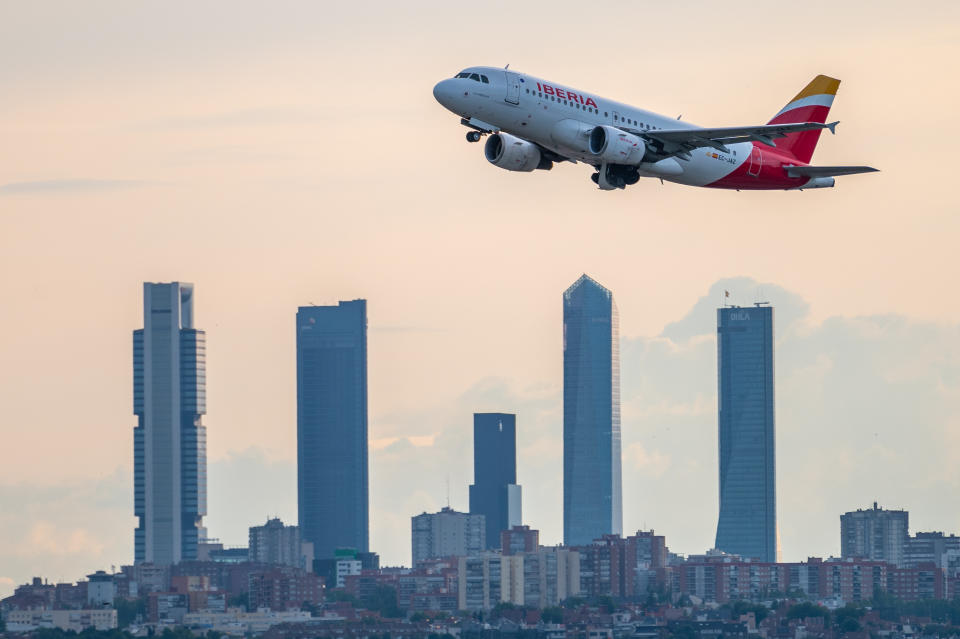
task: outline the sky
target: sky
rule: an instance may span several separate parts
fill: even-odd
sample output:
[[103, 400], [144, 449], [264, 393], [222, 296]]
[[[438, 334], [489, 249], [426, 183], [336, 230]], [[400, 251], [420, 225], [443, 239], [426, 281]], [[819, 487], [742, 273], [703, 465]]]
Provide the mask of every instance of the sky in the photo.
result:
[[[465, 510], [472, 470], [471, 431], [474, 410], [518, 413], [518, 479], [524, 488], [524, 518], [548, 544], [561, 542], [562, 291], [585, 272], [612, 290], [619, 307], [622, 339], [624, 529], [656, 529], [676, 553], [698, 553], [712, 547], [717, 513], [715, 309], [728, 289], [735, 304], [769, 301], [776, 307], [778, 520], [784, 560], [839, 554], [839, 513], [873, 504], [910, 510], [911, 530], [960, 530], [960, 297], [955, 295], [960, 227], [949, 136], [960, 102], [953, 77], [960, 54], [960, 5], [953, 2], [808, 2], [803, 6], [759, 2], [605, 3], [601, 8], [570, 2], [492, 3], [140, 2], [39, 2], [0, 5], [0, 321], [0, 597], [34, 575], [65, 581], [132, 561], [132, 330], [142, 326], [142, 282], [181, 280], [196, 284], [195, 324], [208, 332], [209, 533], [230, 545], [246, 544], [247, 528], [275, 515], [296, 522], [294, 317], [298, 305], [368, 299], [371, 545], [389, 566], [410, 563], [410, 516], [446, 505]], [[762, 125], [819, 72], [843, 79], [832, 113], [838, 134], [822, 136], [813, 163], [876, 165], [882, 173], [840, 178], [834, 190], [737, 194], [645, 181], [625, 191], [599, 192], [582, 165], [520, 175], [494, 168], [431, 94], [433, 84], [469, 65], [507, 65], [512, 68], [705, 126]]]

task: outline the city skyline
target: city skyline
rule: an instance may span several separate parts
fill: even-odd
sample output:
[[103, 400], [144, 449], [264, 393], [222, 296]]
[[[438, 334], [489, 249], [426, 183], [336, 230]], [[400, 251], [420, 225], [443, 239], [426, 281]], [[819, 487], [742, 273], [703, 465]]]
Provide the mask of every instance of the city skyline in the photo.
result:
[[[710, 310], [712, 313], [716, 313], [716, 302], [712, 302], [713, 299], [720, 299], [718, 295], [715, 293], [705, 297], [700, 301], [705, 302], [711, 307]], [[731, 282], [723, 282], [711, 288], [718, 290], [717, 291], [719, 292], [723, 286], [729, 287]], [[535, 526], [538, 526], [542, 528], [549, 528], [549, 525], [543, 526], [543, 521], [542, 520], [538, 521], [534, 521], [530, 522]], [[698, 552], [702, 549], [698, 549], [677, 549], [682, 551], [686, 550], [690, 552]], [[797, 309], [795, 308], [791, 309], [788, 303], [788, 313], [795, 313]], [[788, 323], [792, 321], [795, 322], [797, 318], [788, 318]], [[674, 325], [679, 328], [683, 326], [683, 322]], [[254, 515], [255, 518], [263, 516], [259, 513], [256, 515]], [[681, 328], [681, 330], [689, 330], [689, 326], [685, 328]], [[221, 532], [230, 532], [221, 530], [219, 531], [213, 531], [218, 533]], [[258, 479], [270, 479], [264, 476]], [[845, 507], [849, 507], [851, 505], [846, 503]], [[549, 539], [544, 542], [549, 544]], [[714, 384], [716, 384], [716, 380], [714, 378]], [[768, 290], [769, 290], [769, 287], [764, 287]], [[668, 328], [668, 332], [670, 332], [669, 327]], [[677, 331], [674, 328], [673, 331]], [[270, 510], [273, 512], [273, 509]], [[828, 553], [824, 553], [825, 555]], [[714, 355], [715, 357], [715, 350]]]
[[[699, 552], [713, 544], [718, 513], [715, 311], [726, 288], [743, 307], [763, 299], [777, 305], [777, 457], [778, 517], [785, 560], [838, 553], [837, 515], [873, 503], [908, 509], [917, 530], [960, 530], [960, 513], [941, 502], [960, 491], [960, 298], [953, 295], [960, 217], [955, 214], [951, 148], [886, 133], [922, 105], [925, 127], [950, 127], [959, 89], [942, 78], [943, 61], [960, 56], [958, 3], [814, 3], [803, 16], [787, 5], [763, 6], [766, 21], [789, 26], [718, 44], [715, 33], [744, 33], [759, 5], [743, 2], [613, 6], [621, 21], [565, 1], [492, 8], [553, 34], [605, 33], [603, 58], [631, 62], [606, 66], [577, 50], [494, 32], [466, 5], [330, 5], [293, 0], [282, 8], [243, 1], [190, 6], [155, 2], [58, 5], [42, 1], [0, 7], [0, 47], [5, 59], [0, 124], [8, 153], [0, 154], [0, 280], [5, 296], [0, 345], [0, 432], [6, 444], [0, 479], [0, 593], [38, 573], [64, 579], [125, 562], [135, 551], [131, 331], [142, 326], [142, 281], [193, 281], [200, 297], [197, 325], [207, 330], [208, 532], [230, 544], [244, 544], [246, 528], [272, 515], [296, 523], [295, 308], [363, 297], [370, 300], [369, 371], [370, 544], [391, 564], [409, 554], [409, 515], [445, 505], [467, 508], [473, 412], [515, 409], [525, 516], [547, 545], [561, 541], [562, 365], [559, 293], [585, 271], [616, 293], [620, 312], [624, 532], [655, 527], [681, 553]], [[836, 137], [825, 134], [813, 162], [828, 166], [870, 161], [883, 172], [820, 192], [751, 194], [701, 191], [651, 183], [624, 193], [600, 193], [569, 163], [526, 176], [495, 170], [430, 94], [436, 80], [476, 63], [514, 66], [705, 126], [740, 126], [771, 115], [808, 79], [822, 72], [843, 81], [832, 115], [841, 122]], [[669, 31], [644, 33], [645, 48], [672, 52], [668, 60], [631, 56], [637, 23], [692, 24], [683, 47]], [[784, 45], [795, 44], [796, 55], [749, 57]], [[890, 91], [894, 77], [910, 78], [910, 91]], [[729, 64], [734, 55], [755, 62], [748, 69]]]

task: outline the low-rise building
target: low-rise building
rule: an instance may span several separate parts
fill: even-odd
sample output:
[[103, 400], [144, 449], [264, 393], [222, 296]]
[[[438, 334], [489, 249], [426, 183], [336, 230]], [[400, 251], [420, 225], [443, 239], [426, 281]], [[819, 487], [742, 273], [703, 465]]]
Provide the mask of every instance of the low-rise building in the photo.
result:
[[182, 622], [184, 626], [194, 631], [206, 632], [210, 630], [234, 636], [243, 636], [262, 633], [277, 625], [287, 623], [303, 623], [311, 621], [311, 613], [299, 610], [289, 611], [275, 611], [267, 609], [261, 609], [254, 612], [249, 612], [239, 608], [232, 608], [226, 611], [189, 613], [185, 615]]
[[501, 603], [537, 608], [557, 605], [565, 599], [580, 594], [580, 554], [577, 550], [558, 547], [540, 549], [534, 552], [503, 555], [496, 553], [487, 553], [458, 558], [458, 609], [476, 611], [489, 610]]
[[22, 632], [34, 630], [40, 628], [58, 628], [65, 631], [79, 632], [92, 627], [100, 631], [118, 628], [117, 611], [113, 609], [94, 609], [92, 610], [16, 610], [6, 613], [5, 618], [7, 632]]
[[504, 555], [510, 555], [523, 552], [535, 552], [539, 547], [539, 531], [531, 528], [525, 525], [520, 526], [514, 526], [509, 529], [501, 532], [501, 553]]
[[891, 563], [898, 566], [902, 565], [904, 546], [908, 537], [909, 513], [904, 510], [890, 510], [879, 508], [875, 501], [872, 508], [851, 511], [841, 515], [841, 557], [845, 559], [866, 559]]
[[116, 588], [114, 580], [114, 576], [100, 570], [88, 576], [86, 603], [88, 608], [98, 608], [106, 606], [112, 606], [116, 595]]
[[302, 540], [299, 526], [285, 526], [279, 518], [268, 519], [264, 525], [249, 528], [249, 538], [248, 557], [249, 561], [270, 564], [291, 566], [311, 572], [314, 558], [313, 544]]
[[303, 604], [315, 605], [322, 602], [321, 580], [317, 575], [289, 567], [275, 567], [268, 570], [250, 574], [249, 579], [249, 608], [253, 610], [265, 608], [275, 611], [299, 610]]
[[456, 556], [460, 557], [480, 554], [485, 548], [485, 515], [458, 512], [446, 507], [437, 513], [425, 513], [412, 517], [411, 521], [412, 537], [412, 560], [414, 569], [423, 560]]
[[943, 564], [943, 557], [950, 551], [960, 552], [960, 537], [953, 535], [946, 535], [942, 532], [920, 532], [907, 538], [904, 544], [902, 567], [915, 567], [927, 563]]

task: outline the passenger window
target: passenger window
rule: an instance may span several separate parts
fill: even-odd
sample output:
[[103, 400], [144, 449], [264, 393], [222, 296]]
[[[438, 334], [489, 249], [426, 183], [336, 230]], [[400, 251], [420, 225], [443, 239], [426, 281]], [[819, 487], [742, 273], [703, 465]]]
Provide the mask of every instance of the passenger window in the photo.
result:
[[608, 112], [604, 112], [604, 116], [607, 117], [608, 117]]

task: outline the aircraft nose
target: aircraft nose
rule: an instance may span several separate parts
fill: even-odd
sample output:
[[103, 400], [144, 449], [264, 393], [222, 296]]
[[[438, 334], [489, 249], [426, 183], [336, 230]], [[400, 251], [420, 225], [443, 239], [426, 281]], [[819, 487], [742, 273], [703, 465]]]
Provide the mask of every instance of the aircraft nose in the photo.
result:
[[456, 84], [453, 79], [447, 78], [437, 83], [433, 90], [433, 94], [436, 100], [442, 105], [447, 108], [451, 108], [451, 106], [456, 90], [452, 85]]

